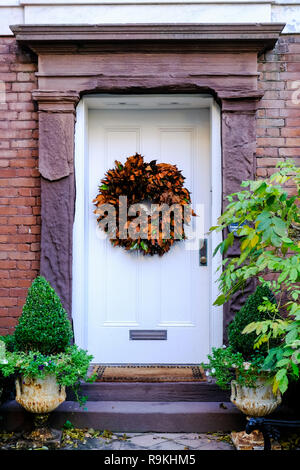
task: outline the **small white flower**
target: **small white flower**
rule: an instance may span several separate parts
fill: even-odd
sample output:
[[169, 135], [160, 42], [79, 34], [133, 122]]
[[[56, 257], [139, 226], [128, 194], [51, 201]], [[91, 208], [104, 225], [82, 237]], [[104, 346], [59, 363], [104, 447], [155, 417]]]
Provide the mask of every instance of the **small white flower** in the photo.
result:
[[8, 361], [5, 359], [4, 359], [0, 361], [1, 364], [8, 364]]
[[208, 377], [210, 375], [210, 371], [206, 371], [206, 374], [204, 374]]
[[225, 345], [223, 345], [222, 348], [225, 349], [228, 347]]
[[212, 367], [211, 372], [213, 375], [216, 371], [216, 369], [214, 368], [213, 369]]

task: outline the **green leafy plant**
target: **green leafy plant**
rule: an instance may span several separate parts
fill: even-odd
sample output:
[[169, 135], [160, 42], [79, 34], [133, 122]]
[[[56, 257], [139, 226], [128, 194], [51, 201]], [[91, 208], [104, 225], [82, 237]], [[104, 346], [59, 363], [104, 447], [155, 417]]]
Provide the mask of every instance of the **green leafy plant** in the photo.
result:
[[[214, 303], [219, 306], [228, 301], [234, 293], [243, 288], [249, 278], [254, 277], [263, 285], [267, 285], [277, 298], [277, 307], [267, 297], [259, 308], [260, 313], [271, 311], [271, 318], [258, 322], [252, 322], [243, 331], [249, 334], [254, 332], [259, 336], [255, 344], [256, 348], [267, 344], [268, 353], [265, 359], [263, 369], [270, 369], [274, 374], [273, 391], [279, 389], [282, 393], [286, 392], [290, 378], [299, 378], [300, 344], [300, 307], [299, 303], [300, 287], [300, 244], [299, 240], [300, 226], [299, 204], [300, 200], [300, 169], [293, 162], [289, 160], [277, 164], [278, 171], [265, 180], [243, 182], [242, 187], [249, 188], [228, 196], [229, 203], [218, 221], [219, 225], [210, 230], [222, 231], [234, 222], [239, 227], [237, 232], [240, 237], [240, 256], [225, 257], [234, 240], [234, 234], [230, 232], [216, 248], [215, 253], [220, 252], [224, 257], [219, 278], [219, 285], [221, 293]], [[296, 188], [296, 194], [291, 196], [286, 189], [287, 182]], [[269, 341], [278, 339], [282, 342], [278, 346], [269, 348]], [[272, 274], [273, 281], [266, 281], [266, 274]]]
[[[254, 332], [246, 336], [241, 334], [241, 333], [248, 324], [256, 321], [269, 320], [273, 319], [274, 315], [274, 306], [276, 310], [275, 316], [277, 313], [277, 303], [274, 295], [267, 285], [258, 285], [254, 293], [247, 298], [245, 303], [242, 307], [236, 314], [232, 322], [227, 326], [228, 339], [229, 343], [233, 350], [233, 351], [242, 353], [246, 361], [253, 355], [253, 348], [256, 338], [256, 333]], [[268, 309], [262, 308], [266, 300], [268, 300], [270, 304]], [[263, 348], [264, 353], [267, 348]]]
[[47, 375], [55, 375], [57, 383], [63, 386], [67, 386], [72, 388], [80, 405], [85, 405], [86, 397], [80, 396], [79, 391], [80, 381], [93, 381], [94, 377], [88, 377], [88, 368], [93, 356], [88, 355], [86, 351], [79, 348], [75, 345], [71, 345], [62, 353], [51, 355], [45, 355], [42, 353], [33, 351], [25, 352], [15, 351], [17, 352], [6, 352], [6, 360], [0, 363], [0, 371], [5, 378], [14, 375], [21, 375], [24, 377], [44, 379]]
[[299, 380], [300, 370], [300, 308], [294, 307], [287, 318], [283, 319], [277, 318], [272, 320], [268, 320], [257, 322], [253, 322], [246, 326], [242, 333], [256, 334], [256, 340], [254, 344], [254, 348], [259, 348], [271, 339], [282, 339], [279, 345], [269, 349], [263, 365], [263, 369], [270, 369], [274, 371], [273, 389], [274, 393], [279, 389], [283, 393], [287, 390], [290, 380]]
[[33, 282], [28, 291], [26, 302], [23, 308], [22, 314], [16, 327], [14, 336], [15, 346], [18, 351], [36, 351], [48, 355], [63, 352], [68, 347], [73, 336], [70, 322], [58, 296], [54, 290], [44, 277], [38, 276]]
[[[300, 249], [299, 242], [291, 236], [300, 222], [299, 208], [300, 182], [300, 170], [290, 161], [277, 163], [279, 171], [273, 174], [268, 180], [246, 181], [242, 183], [242, 187], [249, 187], [249, 190], [244, 190], [227, 196], [229, 203], [224, 212], [218, 220], [219, 226], [211, 227], [211, 231], [222, 231], [235, 222], [239, 227], [237, 232], [240, 237], [240, 255], [231, 257], [225, 258], [220, 269], [219, 283], [221, 294], [215, 301], [215, 305], [221, 305], [228, 301], [234, 293], [244, 287], [248, 279], [252, 277], [259, 277], [269, 272], [278, 274], [278, 281], [269, 283], [273, 293], [282, 292], [282, 285], [291, 296], [293, 300], [297, 302], [300, 292], [298, 284], [300, 277]], [[234, 243], [234, 232], [228, 234], [215, 250], [225, 256], [229, 248]], [[288, 181], [296, 186], [298, 195], [289, 196], [285, 186]]]
[[207, 374], [216, 378], [216, 384], [223, 389], [230, 389], [230, 382], [234, 379], [241, 385], [249, 387], [254, 387], [258, 376], [261, 372], [264, 358], [261, 354], [253, 352], [253, 354], [249, 357], [249, 361], [246, 362], [241, 352], [235, 352], [231, 346], [221, 348], [212, 348], [212, 354], [208, 355], [209, 364], [202, 364], [205, 369], [207, 369]]
[[7, 334], [9, 335], [0, 336], [0, 341], [2, 341], [4, 343], [5, 347], [6, 350], [12, 352], [16, 349], [15, 344], [15, 339], [14, 334]]

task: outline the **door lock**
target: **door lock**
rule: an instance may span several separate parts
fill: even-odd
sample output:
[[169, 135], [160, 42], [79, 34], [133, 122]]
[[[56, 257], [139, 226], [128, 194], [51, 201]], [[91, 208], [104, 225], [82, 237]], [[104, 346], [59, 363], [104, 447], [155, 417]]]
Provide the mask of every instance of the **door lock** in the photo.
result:
[[199, 255], [200, 265], [203, 266], [207, 266], [207, 240], [206, 238], [204, 239], [200, 239], [200, 246]]

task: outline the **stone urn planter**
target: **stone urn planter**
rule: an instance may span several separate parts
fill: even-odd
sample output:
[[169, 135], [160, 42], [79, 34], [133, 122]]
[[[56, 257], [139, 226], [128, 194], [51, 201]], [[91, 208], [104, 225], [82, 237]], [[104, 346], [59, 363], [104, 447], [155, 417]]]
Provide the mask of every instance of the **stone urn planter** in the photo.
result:
[[59, 406], [66, 398], [65, 386], [61, 386], [57, 383], [55, 375], [46, 375], [43, 379], [37, 378], [32, 378], [20, 376], [16, 379], [16, 400], [24, 409], [33, 414], [34, 418], [34, 430], [24, 435], [25, 439], [34, 442], [34, 446], [40, 447], [46, 443], [49, 448], [58, 448], [60, 445], [61, 435], [61, 431], [55, 430], [50, 430], [48, 423], [49, 414]]
[[47, 414], [57, 408], [61, 403], [65, 401], [66, 397], [65, 387], [58, 384], [54, 375], [49, 375], [42, 379], [36, 378], [24, 378], [23, 376], [19, 376], [16, 381], [16, 400], [23, 408], [32, 413]]
[[275, 396], [272, 389], [272, 384], [268, 382], [266, 377], [259, 377], [256, 382], [256, 388], [243, 386], [233, 380], [231, 383], [231, 402], [248, 417], [266, 416], [274, 411], [282, 401], [281, 395], [279, 390]]
[[[231, 395], [230, 400], [238, 409], [246, 415], [247, 419], [251, 417], [263, 417], [273, 412], [281, 404], [282, 400], [281, 393], [278, 391], [275, 396], [272, 389], [272, 385], [268, 379], [268, 375], [263, 375], [257, 378], [255, 387], [249, 387], [241, 385], [235, 380], [231, 381]], [[250, 450], [263, 449], [264, 443], [263, 437], [261, 433], [257, 431], [253, 431], [249, 436], [244, 430], [240, 432], [232, 432], [231, 435], [232, 440], [236, 448], [240, 450]], [[277, 449], [278, 445], [273, 443], [273, 449]]]

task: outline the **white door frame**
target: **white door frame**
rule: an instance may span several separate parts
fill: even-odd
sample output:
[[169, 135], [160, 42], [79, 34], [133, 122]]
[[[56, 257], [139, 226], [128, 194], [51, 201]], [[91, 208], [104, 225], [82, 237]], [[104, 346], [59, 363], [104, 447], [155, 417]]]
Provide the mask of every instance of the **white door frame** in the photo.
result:
[[[88, 276], [85, 250], [87, 241], [85, 237], [85, 229], [87, 222], [88, 211], [84, 201], [85, 193], [84, 188], [87, 183], [88, 171], [88, 116], [88, 109], [130, 109], [160, 109], [185, 108], [189, 107], [196, 108], [210, 108], [210, 125], [211, 131], [210, 135], [211, 173], [211, 195], [212, 225], [215, 225], [221, 213], [222, 199], [221, 131], [221, 115], [219, 107], [212, 97], [205, 95], [184, 94], [180, 95], [110, 95], [104, 94], [102, 95], [91, 95], [82, 98], [77, 107], [75, 133], [75, 152], [74, 159], [76, 186], [75, 216], [73, 231], [73, 277], [72, 300], [72, 313], [75, 341], [78, 346], [84, 349], [88, 349], [87, 340], [87, 324], [88, 318], [86, 293], [87, 289]], [[222, 234], [213, 232], [211, 236], [211, 248], [210, 259], [212, 264], [211, 268], [210, 291], [211, 306], [209, 319], [210, 337], [210, 344], [209, 351], [214, 347], [220, 347], [223, 342], [223, 311], [222, 307], [212, 305], [218, 294], [217, 275], [216, 271], [222, 260], [219, 254], [212, 258], [212, 252], [222, 239]]]

